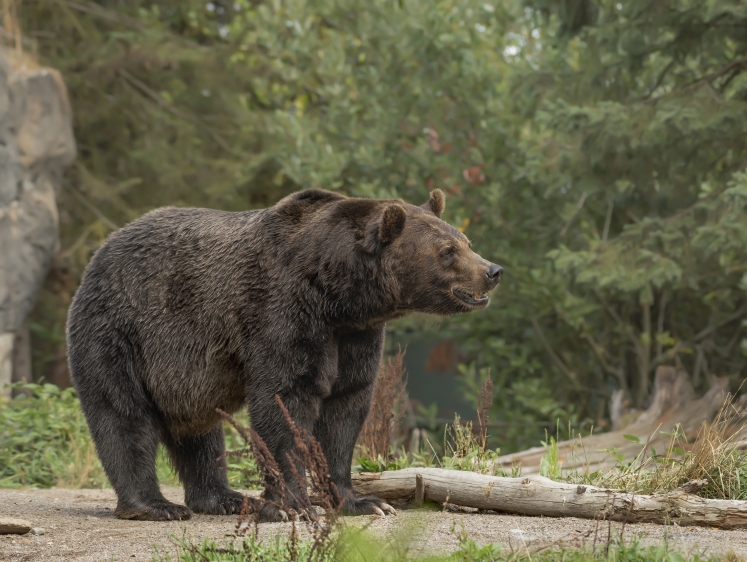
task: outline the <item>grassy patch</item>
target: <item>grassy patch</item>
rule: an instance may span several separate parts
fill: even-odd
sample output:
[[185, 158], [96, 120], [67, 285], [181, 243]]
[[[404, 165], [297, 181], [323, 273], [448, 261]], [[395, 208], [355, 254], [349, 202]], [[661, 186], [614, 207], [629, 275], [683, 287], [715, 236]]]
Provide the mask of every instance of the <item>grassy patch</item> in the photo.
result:
[[687, 555], [674, 551], [665, 543], [655, 546], [642, 546], [636, 541], [624, 542], [617, 540], [591, 548], [572, 549], [560, 547], [540, 548], [529, 547], [512, 549], [498, 543], [482, 545], [470, 539], [464, 531], [458, 533], [459, 545], [456, 551], [448, 554], [425, 556], [414, 555], [406, 542], [399, 540], [384, 541], [366, 531], [354, 531], [346, 529], [337, 537], [334, 550], [318, 557], [311, 554], [311, 541], [279, 536], [260, 542], [252, 536], [236, 541], [225, 541], [222, 545], [208, 539], [199, 544], [185, 539], [172, 538], [177, 549], [173, 555], [157, 550], [152, 562], [237, 562], [254, 561], [325, 562], [334, 560], [341, 562], [718, 562], [745, 562], [744, 558], [732, 552], [715, 556], [696, 554]]
[[[615, 449], [607, 451], [615, 461], [614, 467], [593, 472], [588, 469], [563, 470], [557, 439], [549, 435], [543, 443], [546, 451], [540, 462], [540, 474], [553, 480], [647, 494], [668, 492], [691, 481], [705, 479], [709, 483], [696, 493], [703, 498], [747, 500], [747, 454], [741, 450], [738, 436], [743, 434], [739, 414], [728, 398], [723, 407], [714, 420], [704, 424], [693, 442], [688, 442], [678, 425], [670, 432], [659, 431], [670, 438], [664, 451], [659, 452], [634, 436], [624, 436], [630, 441], [638, 443], [642, 449], [633, 460], [626, 459]], [[454, 423], [445, 427], [443, 454], [440, 458], [428, 442], [429, 452], [411, 453], [392, 451], [387, 459], [360, 458], [354, 470], [365, 472], [374, 472], [412, 467], [436, 467], [455, 470], [463, 470], [498, 476], [520, 476], [520, 466], [513, 466], [509, 472], [494, 462], [501, 450], [490, 450], [485, 446], [486, 440], [473, 427], [472, 422], [464, 422], [456, 415]], [[583, 443], [581, 438], [571, 452], [575, 459], [585, 457]]]
[[[8, 402], [0, 402], [0, 487], [15, 487], [34, 486], [45, 488], [56, 486], [72, 488], [101, 488], [110, 486], [98, 458], [74, 389], [62, 389], [52, 384], [15, 384], [14, 388], [23, 389], [25, 393]], [[257, 473], [256, 464], [250, 454], [229, 459], [229, 478], [233, 486], [239, 488], [254, 487]], [[156, 465], [159, 481], [166, 485], [179, 485], [164, 448], [160, 446]], [[239, 447], [242, 441], [233, 429], [226, 428], [226, 444], [229, 449]]]
[[728, 399], [723, 408], [711, 423], [704, 423], [693, 443], [689, 443], [678, 425], [670, 432], [659, 432], [670, 437], [666, 450], [660, 453], [634, 436], [626, 435], [627, 440], [640, 444], [641, 450], [633, 460], [626, 461], [620, 454], [613, 450], [608, 452], [617, 460], [613, 468], [594, 472], [584, 471], [561, 472], [556, 441], [551, 438], [545, 446], [547, 451], [542, 460], [540, 473], [552, 479], [646, 494], [663, 493], [677, 488], [690, 481], [704, 479], [709, 483], [697, 493], [703, 498], [742, 500], [747, 499], [747, 455], [739, 449], [734, 430], [737, 414]]
[[0, 487], [38, 486], [47, 488], [56, 485], [77, 488], [104, 488], [108, 483], [87, 430], [84, 417], [73, 389], [60, 390], [57, 386], [49, 384], [42, 385], [28, 384], [14, 386], [26, 390], [30, 395], [21, 395], [0, 407]]
[[[259, 561], [267, 562], [282, 561], [308, 561], [313, 560], [310, 556], [312, 549], [311, 541], [296, 542], [284, 537], [277, 536], [274, 540], [257, 541], [253, 535], [240, 541], [229, 541], [219, 544], [212, 540], [205, 540], [201, 543], [194, 543], [185, 538], [180, 539], [172, 538], [176, 548], [176, 552], [173, 556], [157, 548], [152, 560], [156, 562], [236, 562]], [[335, 560], [331, 555], [323, 559], [313, 558], [317, 562], [331, 562]]]

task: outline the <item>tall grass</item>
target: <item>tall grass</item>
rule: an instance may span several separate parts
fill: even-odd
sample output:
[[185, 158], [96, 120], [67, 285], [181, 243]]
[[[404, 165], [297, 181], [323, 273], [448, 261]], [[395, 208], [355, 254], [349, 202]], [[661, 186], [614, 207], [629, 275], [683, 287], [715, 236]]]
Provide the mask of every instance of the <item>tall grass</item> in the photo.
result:
[[[731, 397], [727, 397], [726, 401], [712, 422], [704, 422], [693, 443], [689, 443], [678, 424], [670, 433], [660, 432], [670, 437], [665, 451], [658, 453], [646, 443], [633, 436], [624, 436], [629, 440], [641, 444], [641, 450], [632, 461], [618, 458], [615, 467], [590, 473], [583, 470], [562, 474], [558, 464], [557, 451], [554, 457], [552, 443], [547, 446], [548, 451], [543, 459], [548, 467], [554, 471], [556, 478], [575, 483], [618, 489], [644, 494], [663, 493], [673, 490], [691, 481], [705, 479], [708, 483], [696, 493], [702, 497], [740, 500], [747, 499], [747, 455], [740, 450], [741, 444], [738, 438], [745, 426], [740, 413], [734, 405]], [[609, 451], [614, 456], [616, 451]]]

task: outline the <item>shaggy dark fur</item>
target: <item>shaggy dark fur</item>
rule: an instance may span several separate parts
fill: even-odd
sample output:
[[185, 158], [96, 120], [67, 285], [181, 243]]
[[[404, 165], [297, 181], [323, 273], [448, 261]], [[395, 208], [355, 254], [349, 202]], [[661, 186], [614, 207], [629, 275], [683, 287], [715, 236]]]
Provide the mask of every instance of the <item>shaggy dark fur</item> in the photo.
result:
[[[165, 208], [156, 210], [111, 235], [89, 264], [68, 315], [69, 368], [101, 460], [118, 497], [117, 516], [149, 520], [186, 519], [192, 511], [215, 514], [239, 513], [243, 497], [228, 487], [224, 461], [217, 461], [224, 451], [221, 420], [215, 408], [234, 413], [248, 403], [252, 424], [278, 462], [289, 485], [293, 486], [287, 453], [294, 449], [293, 437], [273, 397], [280, 396], [298, 427], [310, 431], [320, 441], [347, 512], [365, 514], [389, 508], [381, 499], [355, 497], [351, 489], [350, 468], [354, 444], [368, 411], [382, 352], [385, 321], [416, 311], [447, 315], [486, 307], [489, 293], [498, 283], [502, 270], [471, 251], [466, 236], [438, 218], [443, 208], [443, 194], [436, 190], [421, 208], [401, 201], [354, 199], [316, 189], [293, 194], [264, 210], [233, 213], [202, 209]], [[168, 502], [159, 491], [154, 465], [158, 441], [165, 443], [183, 484], [187, 507]], [[282, 514], [265, 508], [263, 519], [276, 521]]]

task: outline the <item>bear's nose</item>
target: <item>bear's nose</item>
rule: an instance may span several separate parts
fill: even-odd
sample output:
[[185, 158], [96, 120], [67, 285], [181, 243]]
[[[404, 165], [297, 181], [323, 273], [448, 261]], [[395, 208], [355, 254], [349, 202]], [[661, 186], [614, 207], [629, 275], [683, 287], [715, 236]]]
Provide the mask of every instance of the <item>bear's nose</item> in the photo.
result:
[[500, 279], [503, 273], [504, 269], [500, 265], [492, 264], [488, 269], [486, 276], [489, 281], [497, 283]]

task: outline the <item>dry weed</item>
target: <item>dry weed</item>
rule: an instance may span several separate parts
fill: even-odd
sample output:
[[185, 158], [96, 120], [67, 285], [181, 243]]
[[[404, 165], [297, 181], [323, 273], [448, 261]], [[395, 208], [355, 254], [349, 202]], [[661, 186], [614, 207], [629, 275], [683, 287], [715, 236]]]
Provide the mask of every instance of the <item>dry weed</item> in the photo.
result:
[[699, 491], [699, 495], [706, 498], [747, 499], [747, 487], [743, 486], [747, 479], [747, 457], [739, 448], [740, 444], [737, 435], [747, 427], [742, 414], [734, 405], [733, 398], [730, 394], [712, 422], [704, 422], [693, 444], [688, 443], [679, 425], [671, 432], [668, 446], [663, 454], [658, 454], [645, 443], [641, 443], [642, 449], [635, 459], [627, 464], [619, 463], [614, 468], [589, 474], [571, 473], [565, 475], [564, 479], [576, 483], [584, 483], [648, 494], [669, 492], [690, 481], [704, 479], [708, 481], [707, 485]]
[[482, 386], [478, 398], [477, 421], [477, 443], [484, 453], [487, 449], [488, 433], [487, 435], [488, 425], [487, 427], [489, 413], [493, 400], [494, 385], [489, 375]]
[[[225, 456], [252, 454], [260, 467], [264, 486], [262, 497], [258, 500], [245, 497], [244, 506], [237, 520], [236, 529], [238, 535], [245, 535], [251, 527], [256, 535], [263, 505], [270, 505], [289, 515], [293, 523], [288, 549], [290, 560], [298, 560], [298, 537], [295, 524], [299, 517], [309, 526], [313, 541], [307, 560], [321, 560], [332, 555], [336, 546], [332, 533], [342, 508], [342, 501], [335, 485], [331, 480], [326, 459], [320, 443], [305, 430], [296, 426], [281, 399], [276, 394], [275, 398], [294, 436], [296, 450], [288, 454], [294, 482], [288, 483], [284, 478], [277, 462], [259, 435], [253, 429], [242, 427], [232, 416], [219, 409], [215, 410], [231, 423], [248, 445], [243, 450], [227, 452]], [[320, 518], [312, 502], [323, 509], [324, 517]]]
[[356, 455], [376, 459], [380, 456], [384, 459], [388, 459], [392, 437], [396, 432], [403, 419], [408, 398], [406, 390], [406, 378], [403, 362], [405, 352], [401, 351], [394, 357], [389, 359], [382, 367], [377, 378], [371, 408], [358, 440], [358, 445], [362, 454]]

